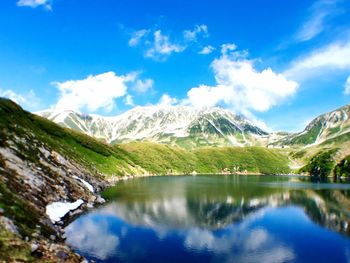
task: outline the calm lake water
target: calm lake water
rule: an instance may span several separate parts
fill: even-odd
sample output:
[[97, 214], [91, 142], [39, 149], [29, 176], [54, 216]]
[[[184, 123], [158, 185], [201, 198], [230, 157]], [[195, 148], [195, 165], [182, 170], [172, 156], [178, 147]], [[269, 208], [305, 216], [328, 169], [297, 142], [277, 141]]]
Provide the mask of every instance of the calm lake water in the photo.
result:
[[311, 182], [310, 178], [279, 176], [213, 176], [150, 177], [124, 181], [104, 192], [104, 197], [108, 200], [106, 204], [79, 217], [66, 228], [67, 243], [87, 259], [99, 262], [271, 262], [350, 262], [350, 183], [323, 183]]

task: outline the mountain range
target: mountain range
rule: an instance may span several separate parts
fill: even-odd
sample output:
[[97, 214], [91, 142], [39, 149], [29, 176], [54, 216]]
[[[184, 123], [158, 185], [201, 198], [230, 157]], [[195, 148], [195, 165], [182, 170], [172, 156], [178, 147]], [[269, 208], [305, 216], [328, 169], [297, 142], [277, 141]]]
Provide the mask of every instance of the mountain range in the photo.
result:
[[111, 144], [134, 141], [148, 141], [178, 145], [187, 148], [192, 148], [200, 146], [221, 146], [225, 145], [244, 146], [262, 144], [267, 137], [268, 133], [247, 119], [241, 116], [233, 114], [231, 111], [216, 107], [206, 108], [199, 109], [187, 106], [148, 106], [146, 107], [137, 107], [122, 114], [114, 117], [105, 117], [97, 115], [89, 115], [71, 111], [62, 111], [48, 110], [36, 113], [37, 114], [61, 125], [105, 141]]
[[256, 146], [287, 147], [295, 145], [304, 146], [318, 144], [350, 131], [350, 104], [333, 111], [320, 115], [310, 122], [302, 132], [290, 134], [285, 132], [273, 133], [266, 131], [243, 116], [235, 114], [228, 110], [217, 107], [212, 107], [199, 109], [187, 106], [156, 106], [136, 107], [120, 115], [112, 117], [105, 117], [94, 114], [84, 114], [72, 111], [47, 110], [35, 113], [61, 125], [86, 134], [111, 144], [122, 143], [134, 141], [148, 141], [176, 145], [186, 148], [194, 148], [202, 146]]

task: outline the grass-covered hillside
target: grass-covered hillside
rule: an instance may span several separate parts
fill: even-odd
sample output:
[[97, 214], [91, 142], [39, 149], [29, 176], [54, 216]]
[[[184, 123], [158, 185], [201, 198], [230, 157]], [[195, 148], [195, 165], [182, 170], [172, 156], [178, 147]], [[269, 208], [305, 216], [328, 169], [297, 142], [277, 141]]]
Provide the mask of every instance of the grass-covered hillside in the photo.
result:
[[199, 173], [245, 172], [269, 174], [284, 173], [289, 172], [288, 159], [283, 155], [276, 151], [260, 147], [233, 147], [211, 148], [201, 148], [193, 150], [185, 150], [179, 147], [175, 147], [167, 145], [143, 142], [136, 142], [115, 146], [127, 152], [130, 159], [148, 171], [158, 174], [181, 174], [194, 172]]
[[299, 161], [305, 165], [298, 171], [308, 173], [311, 175], [324, 177], [333, 176], [343, 176], [350, 177], [350, 167], [348, 161], [350, 158], [350, 132], [348, 132], [327, 140], [320, 144], [302, 148], [296, 150], [292, 152], [291, 157], [292, 158]]
[[277, 145], [304, 146], [315, 144], [319, 144], [328, 140], [336, 138], [350, 132], [350, 104], [349, 104], [330, 112], [321, 115], [312, 120], [306, 127], [303, 132], [298, 133], [285, 136], [285, 137], [273, 143], [273, 144]]
[[[78, 262], [82, 260], [77, 256], [63, 243], [60, 225], [54, 225], [46, 214], [46, 205], [56, 202], [73, 202], [81, 198], [83, 202], [82, 208], [92, 205], [98, 200], [97, 192], [105, 186], [105, 178], [101, 171], [92, 161], [98, 162], [98, 158], [110, 158], [113, 151], [106, 146], [87, 137], [67, 131], [43, 119], [22, 110], [19, 106], [8, 100], [0, 99], [0, 250], [0, 262], [59, 262], [64, 258], [71, 262]], [[95, 193], [90, 192], [77, 178], [84, 179], [94, 186]]]

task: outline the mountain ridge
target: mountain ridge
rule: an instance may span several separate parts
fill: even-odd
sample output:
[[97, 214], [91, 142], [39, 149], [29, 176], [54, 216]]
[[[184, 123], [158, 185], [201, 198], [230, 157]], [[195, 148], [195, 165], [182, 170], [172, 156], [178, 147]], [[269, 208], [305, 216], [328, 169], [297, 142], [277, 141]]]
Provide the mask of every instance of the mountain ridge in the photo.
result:
[[192, 148], [198, 146], [244, 146], [255, 145], [255, 143], [269, 134], [242, 116], [236, 115], [230, 111], [219, 107], [195, 108], [187, 106], [169, 106], [165, 107], [153, 106], [148, 106], [142, 107], [138, 106], [120, 115], [107, 117], [94, 114], [83, 114], [72, 111], [62, 111], [48, 110], [35, 113], [66, 127], [79, 131], [112, 144], [133, 141], [142, 141], [144, 140], [183, 146], [186, 148]]
[[211, 146], [264, 146], [280, 148], [298, 146], [307, 147], [321, 143], [329, 139], [334, 138], [350, 131], [350, 103], [335, 110], [317, 116], [306, 126], [302, 132], [293, 133], [279, 132], [268, 132], [260, 128], [251, 121], [241, 115], [237, 115], [228, 110], [218, 107], [195, 108], [181, 105], [173, 106], [138, 106], [117, 116], [103, 116], [95, 114], [86, 114], [69, 110], [62, 111], [52, 110], [46, 110], [35, 113], [63, 126], [86, 134], [111, 144], [122, 143], [134, 141], [148, 141], [180, 146], [184, 148], [193, 148]]
[[320, 144], [330, 139], [335, 138], [350, 131], [350, 104], [347, 104], [332, 111], [324, 113], [316, 117], [307, 125], [303, 131], [295, 134], [289, 135], [274, 143], [276, 145], [293, 145], [310, 146]]

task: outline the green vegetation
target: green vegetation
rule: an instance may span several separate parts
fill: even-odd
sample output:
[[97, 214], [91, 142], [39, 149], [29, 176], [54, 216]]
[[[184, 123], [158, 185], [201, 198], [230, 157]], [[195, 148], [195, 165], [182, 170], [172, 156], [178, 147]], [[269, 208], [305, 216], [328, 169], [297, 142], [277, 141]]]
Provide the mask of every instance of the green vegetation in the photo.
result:
[[329, 129], [329, 135], [332, 135], [337, 133], [341, 131], [341, 126], [336, 126], [338, 127], [330, 128]]
[[350, 177], [350, 155], [343, 159], [335, 166], [334, 171], [334, 175], [337, 177]]
[[121, 144], [114, 147], [117, 148], [122, 149], [126, 152], [133, 162], [142, 167], [150, 173], [155, 174], [185, 173], [189, 173], [193, 171], [192, 167], [193, 168], [196, 162], [193, 156], [187, 151], [183, 149], [178, 147], [174, 147], [167, 145], [145, 142], [134, 142], [126, 144]]
[[97, 171], [107, 175], [122, 175], [133, 172], [132, 166], [133, 164], [128, 158], [127, 154], [121, 150], [110, 146], [88, 136], [60, 126], [48, 120], [24, 111], [17, 105], [10, 101], [5, 99], [0, 99], [0, 144], [6, 144], [6, 139], [10, 139], [16, 136], [20, 138], [27, 138], [28, 142], [33, 139], [32, 134], [38, 140], [44, 143], [53, 150], [68, 158], [70, 158], [87, 168], [91, 171], [95, 172]]
[[299, 150], [301, 151], [293, 152], [291, 156], [294, 158], [298, 159], [304, 157], [306, 155], [307, 151], [305, 150]]
[[219, 172], [225, 170], [232, 173], [237, 172], [248, 172], [268, 174], [288, 173], [289, 171], [287, 158], [280, 154], [274, 151], [259, 147], [227, 147], [223, 148], [214, 148], [200, 149], [193, 151], [198, 159], [198, 171], [202, 173], [209, 173], [214, 170], [214, 171]]
[[350, 131], [325, 141], [320, 144], [309, 147], [304, 148], [300, 150], [294, 151], [290, 154], [291, 158], [296, 159], [300, 162], [306, 164], [297, 172], [302, 172], [309, 173], [310, 175], [326, 177], [324, 176], [350, 176], [350, 169], [347, 164], [346, 158], [343, 156], [349, 156], [350, 152]]
[[[30, 236], [33, 230], [36, 226], [40, 224], [39, 220], [39, 216], [32, 207], [28, 207], [27, 203], [19, 198], [6, 187], [5, 184], [0, 181], [0, 208], [4, 210], [9, 218], [15, 222], [19, 232], [23, 236]], [[51, 229], [47, 228], [43, 225], [44, 229], [42, 229], [44, 234], [48, 236], [53, 233]]]
[[321, 142], [321, 146], [337, 145], [348, 142], [350, 141], [350, 132], [347, 132], [333, 138], [329, 139], [322, 143]]
[[311, 160], [308, 165], [301, 169], [302, 172], [308, 171], [311, 175], [316, 176], [323, 177], [327, 177], [331, 175], [336, 163], [334, 159], [334, 156], [337, 150], [338, 149], [332, 149], [321, 153], [314, 156]]
[[339, 149], [335, 148], [330, 150], [322, 151], [313, 156], [308, 164], [301, 169], [300, 172], [308, 172], [311, 176], [328, 177], [332, 176], [337, 177], [350, 177], [350, 155], [347, 156], [339, 161], [337, 161], [335, 157]]
[[283, 155], [276, 151], [260, 147], [230, 147], [216, 148], [210, 147], [197, 149], [189, 151], [178, 147], [174, 147], [167, 145], [158, 144], [146, 142], [136, 142], [132, 143], [119, 145], [119, 147], [127, 151], [131, 159], [146, 170], [156, 174], [187, 174], [195, 171], [198, 173], [244, 172], [270, 174], [283, 173], [287, 173], [290, 171], [288, 165], [288, 159]]
[[292, 139], [289, 143], [290, 144], [294, 144], [298, 145], [298, 144], [302, 145], [306, 145], [311, 144], [315, 142], [320, 131], [322, 127], [322, 123], [320, 122], [316, 125], [315, 125], [308, 131], [306, 133], [296, 137]]
[[7, 231], [0, 223], [0, 259], [5, 261], [1, 261], [3, 262], [34, 262], [34, 258], [31, 255], [31, 249], [29, 245], [30, 244], [25, 243], [17, 236], [9, 231]]

